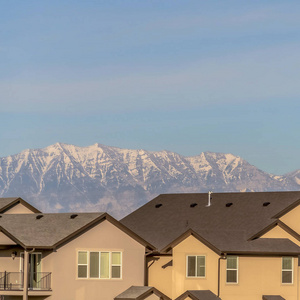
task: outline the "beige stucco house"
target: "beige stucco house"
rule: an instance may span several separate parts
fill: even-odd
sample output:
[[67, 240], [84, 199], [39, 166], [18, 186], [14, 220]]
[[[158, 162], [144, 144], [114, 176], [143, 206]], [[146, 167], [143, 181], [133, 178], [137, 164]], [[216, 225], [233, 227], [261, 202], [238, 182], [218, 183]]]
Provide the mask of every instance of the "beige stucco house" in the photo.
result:
[[[133, 286], [144, 286], [145, 274], [145, 253], [154, 250], [153, 246], [137, 235], [106, 213], [81, 213], [43, 214], [19, 198], [1, 198], [0, 203], [0, 291], [1, 300], [33, 299], [38, 300], [44, 299], [67, 300], [111, 300]], [[159, 299], [164, 296], [154, 289], [144, 296], [152, 300]]]
[[154, 287], [172, 299], [181, 300], [189, 299], [200, 300], [218, 299], [227, 300], [300, 300], [300, 270], [298, 257], [300, 253], [300, 192], [269, 192], [265, 193], [214, 193], [210, 199], [208, 194], [174, 194], [160, 195], [120, 221], [120, 222], [151, 243], [157, 249], [147, 255], [147, 264], [148, 272], [147, 285]]
[[268, 192], [266, 193], [216, 193], [212, 196], [207, 194], [174, 194], [160, 195], [123, 219], [119, 222], [106, 213], [78, 213], [44, 214], [20, 198], [0, 198], [0, 300], [36, 299], [63, 300], [199, 300], [300, 300], [300, 269], [298, 259], [300, 252], [300, 192]]

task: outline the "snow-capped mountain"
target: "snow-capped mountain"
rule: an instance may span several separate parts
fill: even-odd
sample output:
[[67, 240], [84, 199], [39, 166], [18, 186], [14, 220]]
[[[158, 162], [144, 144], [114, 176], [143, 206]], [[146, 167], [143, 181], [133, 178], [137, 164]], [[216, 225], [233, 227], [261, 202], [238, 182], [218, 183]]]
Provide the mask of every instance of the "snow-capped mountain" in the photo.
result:
[[168, 151], [153, 152], [144, 150], [135, 150], [123, 149], [97, 144], [85, 147], [57, 143], [43, 149], [26, 150], [16, 155], [0, 158], [0, 196], [20, 196], [44, 211], [107, 211], [116, 217], [121, 217], [135, 209], [160, 193], [193, 192], [222, 191], [260, 191], [283, 190], [300, 190], [300, 170], [281, 176], [272, 175], [262, 171], [241, 158], [230, 154], [204, 152], [197, 156], [187, 157]]

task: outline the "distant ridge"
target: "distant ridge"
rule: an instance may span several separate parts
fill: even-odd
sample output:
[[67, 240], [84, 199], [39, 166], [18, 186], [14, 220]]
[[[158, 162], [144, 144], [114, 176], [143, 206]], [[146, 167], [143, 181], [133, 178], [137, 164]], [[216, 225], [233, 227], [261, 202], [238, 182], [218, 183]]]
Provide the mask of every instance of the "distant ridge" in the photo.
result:
[[107, 211], [118, 218], [122, 217], [159, 194], [164, 193], [191, 192], [206, 192], [210, 190], [217, 192], [252, 191], [273, 191], [300, 190], [300, 170], [280, 176], [276, 176], [260, 170], [240, 157], [230, 154], [207, 152], [191, 157], [186, 157], [170, 151], [154, 151], [124, 149], [106, 146], [98, 143], [87, 147], [80, 147], [61, 143], [57, 143], [42, 149], [32, 149], [25, 150], [18, 154], [0, 158], [0, 197], [21, 196], [44, 211]]

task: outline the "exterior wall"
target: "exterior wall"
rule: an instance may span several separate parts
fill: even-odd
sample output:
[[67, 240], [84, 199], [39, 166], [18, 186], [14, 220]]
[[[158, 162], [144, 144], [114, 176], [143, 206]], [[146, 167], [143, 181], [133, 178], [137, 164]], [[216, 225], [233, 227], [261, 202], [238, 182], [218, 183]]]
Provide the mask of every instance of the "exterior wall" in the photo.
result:
[[172, 256], [156, 256], [158, 257], [153, 257], [158, 260], [151, 261], [153, 260], [148, 261], [148, 286], [152, 286], [154, 287], [166, 295], [171, 298], [172, 296], [172, 271], [173, 267], [169, 266], [164, 269], [161, 267], [168, 263], [172, 260]]
[[300, 241], [296, 239], [283, 229], [279, 226], [277, 226], [275, 227], [266, 233], [260, 238], [287, 238], [291, 240], [293, 242], [299, 246], [300, 246]]
[[27, 208], [27, 207], [20, 203], [17, 203], [19, 204], [13, 206], [13, 207], [8, 209], [8, 210], [3, 213], [5, 214], [33, 214], [34, 212]]
[[[239, 256], [238, 261], [238, 284], [226, 283], [226, 260], [220, 260], [220, 298], [223, 300], [261, 300], [263, 295], [280, 295], [288, 300], [297, 300], [298, 278], [298, 259], [294, 258], [293, 284], [281, 284], [281, 277], [282, 257]], [[172, 275], [173, 281], [171, 298], [175, 299], [187, 290], [210, 290], [217, 295], [218, 291], [218, 262], [219, 256], [214, 252], [191, 235], [173, 249], [173, 266]], [[206, 274], [205, 278], [187, 278], [186, 273], [186, 259], [187, 255], [206, 255]]]
[[[15, 248], [13, 249], [5, 250], [1, 250], [0, 253], [0, 272], [5, 272], [3, 271], [12, 272], [20, 272], [20, 266], [21, 268], [20, 259], [20, 252], [23, 250]], [[17, 251], [17, 256], [13, 259], [12, 260], [11, 254], [13, 251]]]
[[146, 299], [145, 297], [145, 300], [160, 300], [160, 297], [154, 294], [149, 295]]
[[298, 206], [280, 218], [280, 220], [295, 231], [299, 234], [300, 234], [300, 224], [299, 220], [300, 212], [300, 205], [298, 205]]
[[[173, 291], [171, 298], [175, 299], [186, 291], [189, 290], [210, 290], [217, 295], [218, 261], [218, 255], [198, 240], [192, 236], [190, 236], [173, 248]], [[187, 278], [186, 273], [186, 265], [187, 255], [206, 255], [206, 274], [205, 278]]]
[[[60, 248], [55, 252], [45, 254], [42, 260], [42, 272], [52, 272], [52, 295], [46, 299], [53, 300], [61, 299], [66, 300], [82, 300], [86, 299], [91, 300], [112, 300], [116, 296], [128, 288], [133, 285], [144, 285], [144, 261], [145, 247], [140, 244], [112, 224], [108, 221], [104, 221], [83, 234]], [[102, 251], [122, 251], [122, 279], [77, 279], [77, 250]]]
[[293, 284], [281, 284], [281, 275], [282, 257], [240, 257], [239, 258], [238, 280], [238, 284], [226, 284], [226, 261], [221, 259], [221, 275], [220, 296], [222, 300], [261, 300], [263, 295], [279, 295], [288, 300], [297, 300], [297, 284], [298, 280], [297, 267], [297, 259], [294, 257], [294, 277]]
[[15, 245], [17, 244], [13, 241], [3, 233], [1, 231], [0, 234], [0, 245]]

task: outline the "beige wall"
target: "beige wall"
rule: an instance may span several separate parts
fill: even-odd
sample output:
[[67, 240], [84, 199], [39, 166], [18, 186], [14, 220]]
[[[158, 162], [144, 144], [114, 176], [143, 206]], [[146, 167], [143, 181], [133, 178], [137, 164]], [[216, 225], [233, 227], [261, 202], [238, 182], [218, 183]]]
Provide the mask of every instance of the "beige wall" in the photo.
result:
[[[188, 290], [210, 290], [217, 295], [218, 259], [218, 255], [198, 240], [192, 236], [190, 236], [173, 248], [173, 290], [171, 296], [173, 300]], [[186, 273], [186, 265], [187, 255], [204, 255], [206, 258], [206, 274], [205, 278], [187, 278]]]
[[[12, 272], [20, 272], [20, 253], [22, 250], [17, 248], [13, 248], [8, 250], [3, 250], [3, 248], [0, 252], [0, 272], [5, 272], [3, 271]], [[17, 257], [14, 258], [16, 259], [12, 259], [11, 254], [13, 251], [17, 251]]]
[[158, 259], [156, 260], [148, 260], [148, 285], [154, 287], [169, 297], [172, 297], [172, 271], [173, 267], [169, 266], [164, 269], [161, 267], [168, 263], [172, 260], [172, 256], [157, 256], [152, 259]]
[[145, 297], [145, 300], [159, 300], [160, 298], [160, 297], [154, 294], [149, 295], [146, 299]]
[[297, 268], [297, 259], [294, 258], [294, 284], [281, 284], [281, 273], [282, 257], [242, 257], [238, 257], [239, 263], [238, 284], [226, 284], [226, 261], [221, 259], [221, 284], [220, 288], [221, 290], [220, 295], [223, 300], [261, 300], [263, 295], [279, 295], [288, 300], [297, 300], [297, 285], [296, 283], [298, 279]]
[[300, 234], [300, 221], [299, 223], [300, 217], [300, 205], [298, 205], [298, 206], [280, 218], [280, 220], [295, 231], [299, 234]]
[[[269, 294], [282, 296], [288, 300], [297, 300], [297, 286], [298, 278], [297, 269], [298, 261], [294, 257], [294, 284], [281, 284], [281, 271], [282, 257], [259, 257], [239, 256], [238, 284], [226, 284], [226, 260], [221, 260], [220, 267], [220, 297], [224, 300], [261, 300], [263, 295]], [[187, 290], [210, 290], [217, 295], [218, 289], [218, 260], [219, 256], [209, 248], [191, 235], [182, 242], [176, 246], [173, 250], [172, 285], [172, 294], [166, 293], [170, 298], [175, 299]], [[187, 255], [206, 255], [206, 274], [205, 278], [186, 278], [186, 259]], [[163, 281], [163, 276], [159, 275], [160, 280]], [[170, 279], [166, 278], [168, 284]], [[158, 289], [160, 287], [153, 285]], [[156, 277], [153, 273], [151, 276]], [[159, 285], [163, 285], [162, 281]]]
[[[42, 262], [42, 271], [47, 272], [52, 272], [52, 283], [53, 295], [46, 299], [61, 300], [111, 300], [116, 296], [127, 289], [132, 285], [144, 285], [144, 259], [145, 247], [140, 244], [109, 222], [104, 221], [82, 235], [60, 248], [55, 252], [45, 255]], [[77, 279], [77, 250], [102, 251], [121, 251], [123, 263], [122, 266], [122, 279]]]
[[300, 246], [300, 242], [279, 226], [278, 225], [266, 233], [260, 238], [287, 238], [289, 239], [296, 244]]
[[33, 214], [34, 212], [27, 208], [27, 207], [20, 203], [18, 203], [18, 204], [9, 209], [10, 210], [5, 211], [4, 215], [5, 214]]
[[13, 241], [2, 232], [0, 232], [0, 245], [15, 245], [17, 244]]

